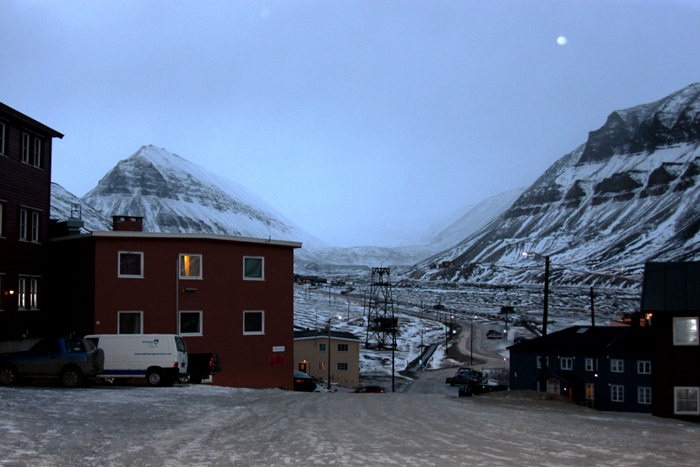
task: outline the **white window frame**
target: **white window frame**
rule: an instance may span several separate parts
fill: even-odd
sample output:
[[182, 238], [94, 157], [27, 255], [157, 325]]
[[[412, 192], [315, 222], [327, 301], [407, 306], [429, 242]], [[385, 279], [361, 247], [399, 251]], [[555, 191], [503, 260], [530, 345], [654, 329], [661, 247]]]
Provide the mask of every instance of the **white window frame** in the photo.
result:
[[[700, 387], [674, 387], [674, 414], [687, 415], [696, 415], [700, 414]], [[688, 402], [694, 400], [696, 409], [692, 411], [690, 410], [679, 410], [679, 391], [695, 391], [695, 399], [686, 398], [682, 400]]]
[[652, 394], [652, 388], [650, 387], [638, 387], [638, 404], [649, 405], [653, 402], [651, 402]]
[[6, 156], [5, 155], [4, 147], [5, 149], [5, 143], [6, 127], [4, 122], [0, 122], [0, 155]]
[[22, 143], [21, 162], [28, 164], [29, 163], [30, 145], [30, 135], [24, 131], [22, 134]]
[[611, 401], [614, 402], [624, 402], [624, 385], [610, 385], [610, 393]]
[[40, 168], [41, 166], [41, 151], [42, 141], [40, 138], [36, 137], [34, 139], [34, 159], [32, 165], [35, 167]]
[[[203, 336], [203, 312], [200, 310], [180, 310], [178, 316], [178, 325], [179, 335], [184, 336]], [[199, 314], [198, 325], [199, 330], [195, 332], [183, 332], [182, 327], [182, 313], [195, 314]]]
[[20, 310], [26, 310], [27, 299], [26, 292], [27, 292], [26, 285], [26, 278], [20, 277], [18, 280], [18, 288], [17, 292], [18, 308]]
[[594, 359], [592, 358], [586, 358], [585, 361], [585, 370], [588, 371], [594, 371], [595, 369], [594, 363]]
[[622, 359], [611, 359], [610, 362], [610, 371], [613, 373], [624, 373], [624, 360]]
[[573, 368], [573, 358], [569, 357], [561, 357], [560, 360], [560, 369], [563, 370], [572, 370]]
[[585, 387], [586, 389], [586, 399], [589, 400], [594, 400], [595, 398], [595, 383], [586, 383]]
[[31, 241], [37, 243], [39, 242], [40, 226], [40, 213], [36, 211], [31, 211], [31, 218], [32, 219], [31, 226]]
[[0, 238], [4, 238], [4, 220], [6, 208], [6, 206], [5, 202], [1, 201], [0, 202]]
[[[349, 352], [349, 344], [345, 343], [337, 343], [337, 352]], [[343, 346], [342, 350], [341, 347], [341, 346]]]
[[638, 369], [637, 367], [638, 374], [650, 374], [652, 373], [651, 366], [651, 361], [644, 360], [640, 360], [636, 363], [638, 363]]
[[[674, 346], [695, 346], [699, 345], [698, 333], [698, 329], [699, 321], [698, 317], [673, 317], [673, 342]], [[683, 321], [694, 321], [695, 326], [694, 337], [692, 330], [688, 331], [682, 331], [689, 333], [689, 338], [686, 340], [679, 341], [680, 336], [677, 327], [677, 323]]]
[[[254, 281], [265, 281], [265, 260], [263, 256], [243, 256], [243, 280]], [[261, 277], [250, 277], [246, 276], [246, 259], [257, 259], [261, 260]]]
[[28, 210], [20, 207], [19, 216], [19, 239], [27, 242], [28, 224]]
[[327, 350], [327, 344], [325, 343], [318, 343], [318, 351], [321, 352], [326, 352]]
[[[243, 335], [265, 335], [265, 314], [263, 310], [244, 310], [243, 313]], [[250, 313], [261, 314], [261, 325], [262, 329], [259, 331], [246, 331], [245, 326], [245, 316]]]
[[[541, 363], [540, 358], [541, 360], [541, 355], [538, 355], [536, 358], [536, 366], [538, 369], [541, 368]], [[548, 369], [549, 367], [549, 362], [548, 357], [549, 356], [545, 357], [545, 362], [547, 366]]]
[[[203, 254], [179, 254], [179, 278], [185, 280], [201, 280], [203, 277]], [[195, 276], [193, 275], [189, 275], [183, 274], [183, 259], [187, 257], [191, 258], [195, 257], [199, 257], [199, 274]]]
[[121, 332], [121, 321], [120, 316], [123, 314], [139, 314], [139, 327], [140, 333], [128, 333], [132, 335], [137, 335], [144, 334], [143, 319], [143, 311], [118, 311], [117, 316], [117, 334], [127, 334]]
[[349, 371], [349, 363], [345, 362], [337, 362], [336, 365], [336, 371]]
[[[118, 278], [144, 278], [144, 253], [137, 251], [118, 251], [118, 259], [117, 263], [118, 269]], [[136, 275], [137, 274], [121, 274], [121, 254], [129, 254], [140, 255], [140, 274]]]
[[38, 287], [38, 278], [30, 278], [29, 303], [29, 310], [39, 310], [38, 303], [38, 296], [39, 292]]

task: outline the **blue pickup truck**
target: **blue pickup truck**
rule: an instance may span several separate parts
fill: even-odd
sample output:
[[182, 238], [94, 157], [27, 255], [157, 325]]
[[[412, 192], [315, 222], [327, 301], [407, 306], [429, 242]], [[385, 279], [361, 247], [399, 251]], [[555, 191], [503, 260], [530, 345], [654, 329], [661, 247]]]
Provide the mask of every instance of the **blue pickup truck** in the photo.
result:
[[88, 340], [82, 339], [54, 338], [46, 338], [39, 341], [27, 351], [10, 353], [0, 355], [0, 385], [11, 385], [18, 384], [21, 379], [58, 379], [65, 387], [76, 387], [85, 384], [90, 377], [94, 377], [101, 373], [104, 367], [104, 352]]

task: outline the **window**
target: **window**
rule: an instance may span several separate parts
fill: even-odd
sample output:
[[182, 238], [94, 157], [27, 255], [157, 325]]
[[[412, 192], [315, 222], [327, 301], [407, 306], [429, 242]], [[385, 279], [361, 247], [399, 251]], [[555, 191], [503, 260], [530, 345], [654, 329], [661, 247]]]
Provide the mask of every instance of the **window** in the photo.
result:
[[343, 344], [339, 343], [338, 345], [337, 343], [337, 351], [340, 352], [348, 352], [349, 350], [349, 344]]
[[700, 401], [699, 396], [700, 392], [700, 388], [696, 387], [674, 387], [674, 414], [699, 414]]
[[118, 334], [142, 334], [143, 326], [143, 312], [118, 312]]
[[611, 390], [611, 401], [616, 402], [624, 402], [624, 386], [622, 385], [612, 385], [610, 386]]
[[198, 336], [202, 336], [202, 311], [180, 311], [179, 317], [180, 329], [179, 334], [183, 335]]
[[673, 318], [673, 333], [674, 345], [698, 345], [698, 318], [695, 317], [691, 318]]
[[324, 362], [319, 362], [318, 365], [318, 369], [320, 370], [324, 370], [326, 369], [325, 364]]
[[5, 209], [5, 204], [4, 202], [0, 202], [0, 238], [4, 237], [4, 233], [5, 229], [4, 229]]
[[40, 168], [41, 166], [41, 139], [37, 138], [34, 138], [34, 156], [33, 163], [34, 167]]
[[638, 403], [641, 404], [651, 404], [651, 388], [649, 387], [638, 387]]
[[573, 368], [573, 359], [571, 358], [561, 358], [560, 361], [561, 370], [572, 370]]
[[326, 343], [320, 343], [319, 342], [318, 347], [319, 352], [326, 352]]
[[651, 361], [638, 361], [638, 373], [641, 374], [651, 374]]
[[547, 392], [551, 394], [560, 394], [560, 381], [556, 379], [549, 379], [547, 382]]
[[38, 279], [32, 278], [30, 281], [30, 283], [29, 306], [31, 310], [38, 310]]
[[[541, 361], [542, 357], [541, 356], [537, 356], [537, 368], [541, 368]], [[548, 361], [548, 357], [544, 357], [545, 364], [548, 368], [549, 364]]]
[[264, 334], [264, 311], [244, 311], [244, 327], [243, 331], [244, 335], [259, 335]]
[[611, 359], [610, 364], [611, 362], [611, 372], [615, 372], [620, 373], [624, 372], [624, 360], [618, 359]]
[[3, 311], [4, 307], [4, 278], [2, 274], [0, 274], [0, 311]]
[[24, 209], [20, 209], [19, 228], [19, 236], [20, 240], [27, 240], [28, 230], [28, 212]]
[[349, 364], [345, 362], [339, 362], [335, 365], [337, 365], [337, 371], [348, 371], [349, 367]]
[[22, 137], [22, 144], [21, 161], [24, 163], [29, 163], [30, 145], [30, 138], [29, 134], [23, 132]]
[[586, 383], [586, 399], [591, 400], [595, 399], [595, 383]]
[[26, 309], [27, 302], [26, 299], [26, 278], [18, 278], [18, 288], [17, 292], [18, 300], [18, 309]]
[[260, 257], [244, 257], [244, 280], [264, 280], [264, 258]]
[[1, 122], [0, 123], [0, 155], [5, 155], [5, 124]]
[[591, 358], [586, 358], [585, 361], [585, 370], [588, 371], [594, 371], [594, 360]]
[[32, 212], [31, 236], [31, 238], [32, 242], [38, 242], [39, 240], [39, 224], [40, 216], [38, 212]]
[[119, 252], [119, 270], [118, 277], [134, 277], [143, 278], [143, 252]]
[[202, 279], [202, 255], [194, 255], [180, 254], [180, 279]]

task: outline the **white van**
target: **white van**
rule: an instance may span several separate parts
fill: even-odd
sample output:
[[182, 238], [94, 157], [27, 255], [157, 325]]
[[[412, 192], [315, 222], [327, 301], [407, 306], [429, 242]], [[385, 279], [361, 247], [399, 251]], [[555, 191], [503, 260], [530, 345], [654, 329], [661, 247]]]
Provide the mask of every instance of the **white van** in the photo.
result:
[[187, 377], [187, 349], [183, 338], [179, 336], [170, 334], [103, 334], [101, 335], [88, 335], [84, 338], [92, 341], [97, 347], [103, 350], [105, 355], [104, 368], [99, 377], [109, 383], [123, 383], [132, 378], [145, 378], [149, 386], [171, 386], [179, 376]]

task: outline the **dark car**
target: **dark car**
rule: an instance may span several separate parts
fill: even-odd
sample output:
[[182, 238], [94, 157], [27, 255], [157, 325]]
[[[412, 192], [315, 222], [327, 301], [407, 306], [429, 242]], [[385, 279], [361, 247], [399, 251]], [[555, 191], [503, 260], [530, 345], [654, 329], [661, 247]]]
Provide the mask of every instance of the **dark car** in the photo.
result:
[[485, 393], [508, 390], [508, 386], [501, 384], [490, 384], [488, 383], [484, 384], [472, 383], [460, 385], [459, 392], [459, 397], [477, 395]]
[[471, 368], [460, 368], [453, 377], [446, 378], [446, 384], [450, 384], [452, 386], [465, 384], [472, 383], [479, 383], [483, 378], [483, 374], [479, 371], [475, 370]]
[[101, 373], [104, 367], [104, 352], [88, 340], [82, 339], [46, 338], [39, 341], [27, 351], [4, 354], [0, 356], [0, 385], [13, 385], [18, 383], [21, 378], [34, 379], [58, 379], [65, 387], [75, 387], [80, 386], [87, 382], [89, 377], [94, 377]]
[[220, 356], [216, 353], [200, 353], [196, 354], [188, 354], [188, 358], [187, 375], [179, 378], [180, 383], [200, 384], [203, 379], [207, 379], [214, 373], [218, 373], [222, 371], [220, 364]]
[[363, 386], [351, 392], [354, 393], [383, 393], [385, 392], [382, 387], [376, 386]]
[[487, 331], [486, 335], [488, 339], [502, 339], [503, 337], [503, 335], [499, 332], [495, 330], [490, 330], [488, 331]]
[[317, 380], [314, 378], [300, 371], [294, 371], [294, 390], [297, 391], [314, 392], [317, 388]]

